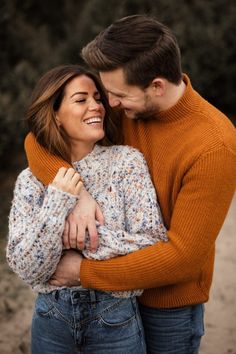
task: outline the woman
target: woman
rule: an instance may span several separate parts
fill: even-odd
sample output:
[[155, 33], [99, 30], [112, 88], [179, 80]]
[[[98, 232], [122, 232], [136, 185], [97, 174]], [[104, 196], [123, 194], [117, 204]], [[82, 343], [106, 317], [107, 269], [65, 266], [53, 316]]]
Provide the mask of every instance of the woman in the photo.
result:
[[135, 296], [140, 295], [142, 291], [106, 292], [84, 289], [80, 286], [68, 288], [60, 288], [49, 284], [49, 280], [55, 271], [58, 263], [63, 254], [63, 245], [62, 238], [66, 217], [76, 204], [82, 189], [86, 188], [100, 205], [106, 221], [106, 225], [98, 225], [99, 247], [96, 253], [90, 252], [88, 239], [82, 255], [89, 258], [101, 260], [128, 253], [150, 245], [160, 240], [167, 241], [166, 232], [161, 217], [155, 194], [143, 156], [135, 149], [119, 145], [107, 146], [118, 142], [119, 137], [116, 117], [112, 113], [107, 102], [106, 96], [100, 83], [95, 75], [76, 65], [68, 65], [54, 68], [43, 76], [35, 87], [27, 114], [28, 126], [40, 143], [52, 153], [63, 158], [75, 168], [61, 168], [52, 182], [47, 188], [33, 176], [29, 168], [21, 172], [17, 179], [9, 221], [9, 238], [7, 248], [7, 258], [11, 268], [38, 293], [32, 324], [32, 354], [57, 353], [77, 353], [79, 349], [84, 353], [130, 353], [141, 354], [146, 353], [142, 326]]

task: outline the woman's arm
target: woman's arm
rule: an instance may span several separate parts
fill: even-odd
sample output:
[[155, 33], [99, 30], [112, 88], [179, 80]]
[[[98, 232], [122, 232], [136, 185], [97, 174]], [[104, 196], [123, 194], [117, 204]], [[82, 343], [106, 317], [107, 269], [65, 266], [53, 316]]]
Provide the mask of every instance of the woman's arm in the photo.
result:
[[[75, 247], [77, 246], [80, 250], [84, 248], [84, 243], [85, 231], [88, 230], [91, 247], [95, 252], [98, 244], [98, 237], [96, 227], [96, 220], [103, 224], [103, 216], [99, 207], [95, 200], [84, 190], [83, 196], [81, 192], [82, 207], [80, 202], [69, 216], [67, 225], [70, 225], [64, 231], [64, 243], [66, 248]], [[51, 154], [37, 142], [35, 136], [30, 132], [25, 139], [25, 150], [29, 166], [34, 176], [36, 176], [45, 186], [52, 182], [60, 168], [63, 167], [70, 168], [71, 166], [65, 161], [59, 157]], [[86, 208], [83, 206], [86, 205]], [[71, 240], [71, 243], [68, 241]]]
[[[98, 226], [99, 240], [100, 245], [96, 252], [90, 252], [88, 241], [83, 253], [86, 258], [101, 260], [114, 257], [118, 255], [124, 255], [134, 251], [157, 243], [159, 240], [165, 242], [158, 242], [158, 244], [167, 242], [166, 230], [164, 226], [159, 206], [157, 202], [156, 193], [151, 180], [147, 166], [142, 154], [136, 150], [129, 148], [126, 150], [122, 148], [123, 154], [113, 161], [114, 170], [112, 175], [116, 177], [112, 178], [111, 195], [105, 195], [103, 204], [109, 214], [109, 220], [108, 224]], [[76, 285], [78, 280], [81, 261], [81, 256], [75, 253], [72, 258], [70, 252], [66, 252], [50, 282], [51, 285], [62, 286], [67, 286]], [[124, 213], [125, 216], [122, 227], [117, 228], [117, 219], [120, 219], [120, 213]], [[112, 202], [112, 198], [119, 201], [119, 196], [122, 201], [119, 209], [116, 209], [117, 204]], [[106, 265], [106, 262], [101, 261], [97, 262], [91, 261], [91, 265], [96, 264]], [[122, 285], [122, 279], [127, 271], [123, 271], [120, 275], [120, 288]], [[127, 285], [126, 290], [134, 289], [133, 284]], [[126, 257], [119, 257], [113, 260], [127, 258]], [[120, 290], [118, 286], [115, 290]]]
[[[109, 202], [104, 202], [104, 207], [109, 215], [109, 222], [102, 225], [98, 226], [99, 242], [99, 249], [94, 253], [90, 253], [88, 246], [83, 253], [85, 257], [98, 260], [107, 259], [120, 255], [124, 255], [145, 247], [152, 245], [160, 240], [167, 241], [166, 231], [159, 206], [157, 202], [156, 193], [152, 183], [146, 162], [142, 154], [133, 148], [122, 147], [118, 159], [114, 158], [114, 165], [112, 173], [113, 178], [110, 195], [104, 198], [109, 198]], [[120, 213], [125, 216], [123, 224], [117, 229], [117, 222], [120, 218]], [[117, 211], [117, 199], [121, 203]]]
[[62, 247], [62, 235], [64, 227], [64, 222], [68, 213], [74, 206], [78, 198], [62, 191], [50, 185], [46, 191], [43, 186], [31, 173], [29, 169], [25, 169], [19, 176], [16, 183], [12, 205], [9, 218], [9, 235], [7, 247], [7, 259], [11, 268], [26, 282], [32, 286], [48, 280], [55, 270], [58, 263], [61, 257]]

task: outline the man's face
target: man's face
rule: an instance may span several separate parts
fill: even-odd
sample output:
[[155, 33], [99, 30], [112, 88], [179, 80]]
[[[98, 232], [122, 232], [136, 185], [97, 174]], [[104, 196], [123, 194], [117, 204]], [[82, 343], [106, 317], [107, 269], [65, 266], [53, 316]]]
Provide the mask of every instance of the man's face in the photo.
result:
[[107, 72], [100, 72], [100, 77], [104, 86], [108, 93], [109, 103], [111, 107], [122, 109], [127, 117], [131, 119], [151, 119], [159, 111], [158, 107], [154, 101], [152, 90], [151, 86], [144, 90], [137, 86], [132, 85], [128, 85], [125, 81], [123, 70], [120, 68], [115, 70]]

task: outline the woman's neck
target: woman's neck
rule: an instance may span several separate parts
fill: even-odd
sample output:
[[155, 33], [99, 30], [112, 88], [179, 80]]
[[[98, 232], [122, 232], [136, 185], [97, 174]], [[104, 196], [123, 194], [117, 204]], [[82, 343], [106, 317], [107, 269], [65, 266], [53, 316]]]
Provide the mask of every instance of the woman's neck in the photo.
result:
[[71, 150], [71, 162], [74, 162], [79, 161], [88, 155], [93, 149], [95, 145], [96, 144], [84, 145], [86, 144], [81, 144], [75, 143], [77, 144], [72, 145]]

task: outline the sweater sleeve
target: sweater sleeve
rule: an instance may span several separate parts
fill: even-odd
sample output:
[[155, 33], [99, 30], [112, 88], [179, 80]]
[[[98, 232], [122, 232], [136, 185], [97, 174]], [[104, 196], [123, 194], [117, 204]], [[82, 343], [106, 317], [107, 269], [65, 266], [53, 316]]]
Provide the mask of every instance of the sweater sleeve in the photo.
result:
[[235, 190], [236, 178], [236, 154], [225, 147], [222, 147], [216, 151], [211, 151], [198, 159], [185, 176], [174, 208], [168, 233], [169, 242], [159, 242], [151, 246], [125, 256], [103, 261], [83, 260], [81, 268], [81, 279], [84, 287], [108, 290], [146, 289], [184, 282], [199, 277], [202, 268], [207, 261], [208, 254], [214, 245], [217, 236], [224, 221]]
[[72, 166], [61, 158], [55, 155], [51, 154], [36, 141], [35, 136], [30, 132], [26, 137], [24, 147], [25, 145], [25, 150], [29, 166], [34, 176], [36, 176], [45, 186], [52, 182], [58, 171], [62, 167], [70, 168], [74, 166]]
[[26, 170], [19, 175], [16, 183], [12, 205], [9, 218], [9, 234], [6, 252], [9, 265], [25, 282], [32, 286], [47, 281], [54, 272], [61, 257], [62, 247], [62, 235], [64, 228], [64, 222], [68, 213], [75, 205], [77, 198], [50, 185], [45, 193], [44, 187]]
[[[108, 225], [102, 225], [98, 226], [99, 240], [99, 247], [96, 253], [91, 253], [88, 246], [83, 252], [86, 258], [101, 260], [108, 259], [120, 255], [125, 255], [136, 250], [155, 244], [158, 240], [167, 241], [166, 231], [159, 206], [157, 202], [156, 193], [150, 177], [147, 165], [142, 154], [136, 150], [130, 148], [126, 151], [124, 147], [124, 152], [115, 171], [114, 176], [115, 176], [117, 189], [114, 195], [121, 194], [121, 190], [123, 195], [121, 207], [118, 211], [113, 207], [109, 207], [110, 221]], [[115, 227], [119, 211], [124, 209], [124, 225], [119, 229]]]

